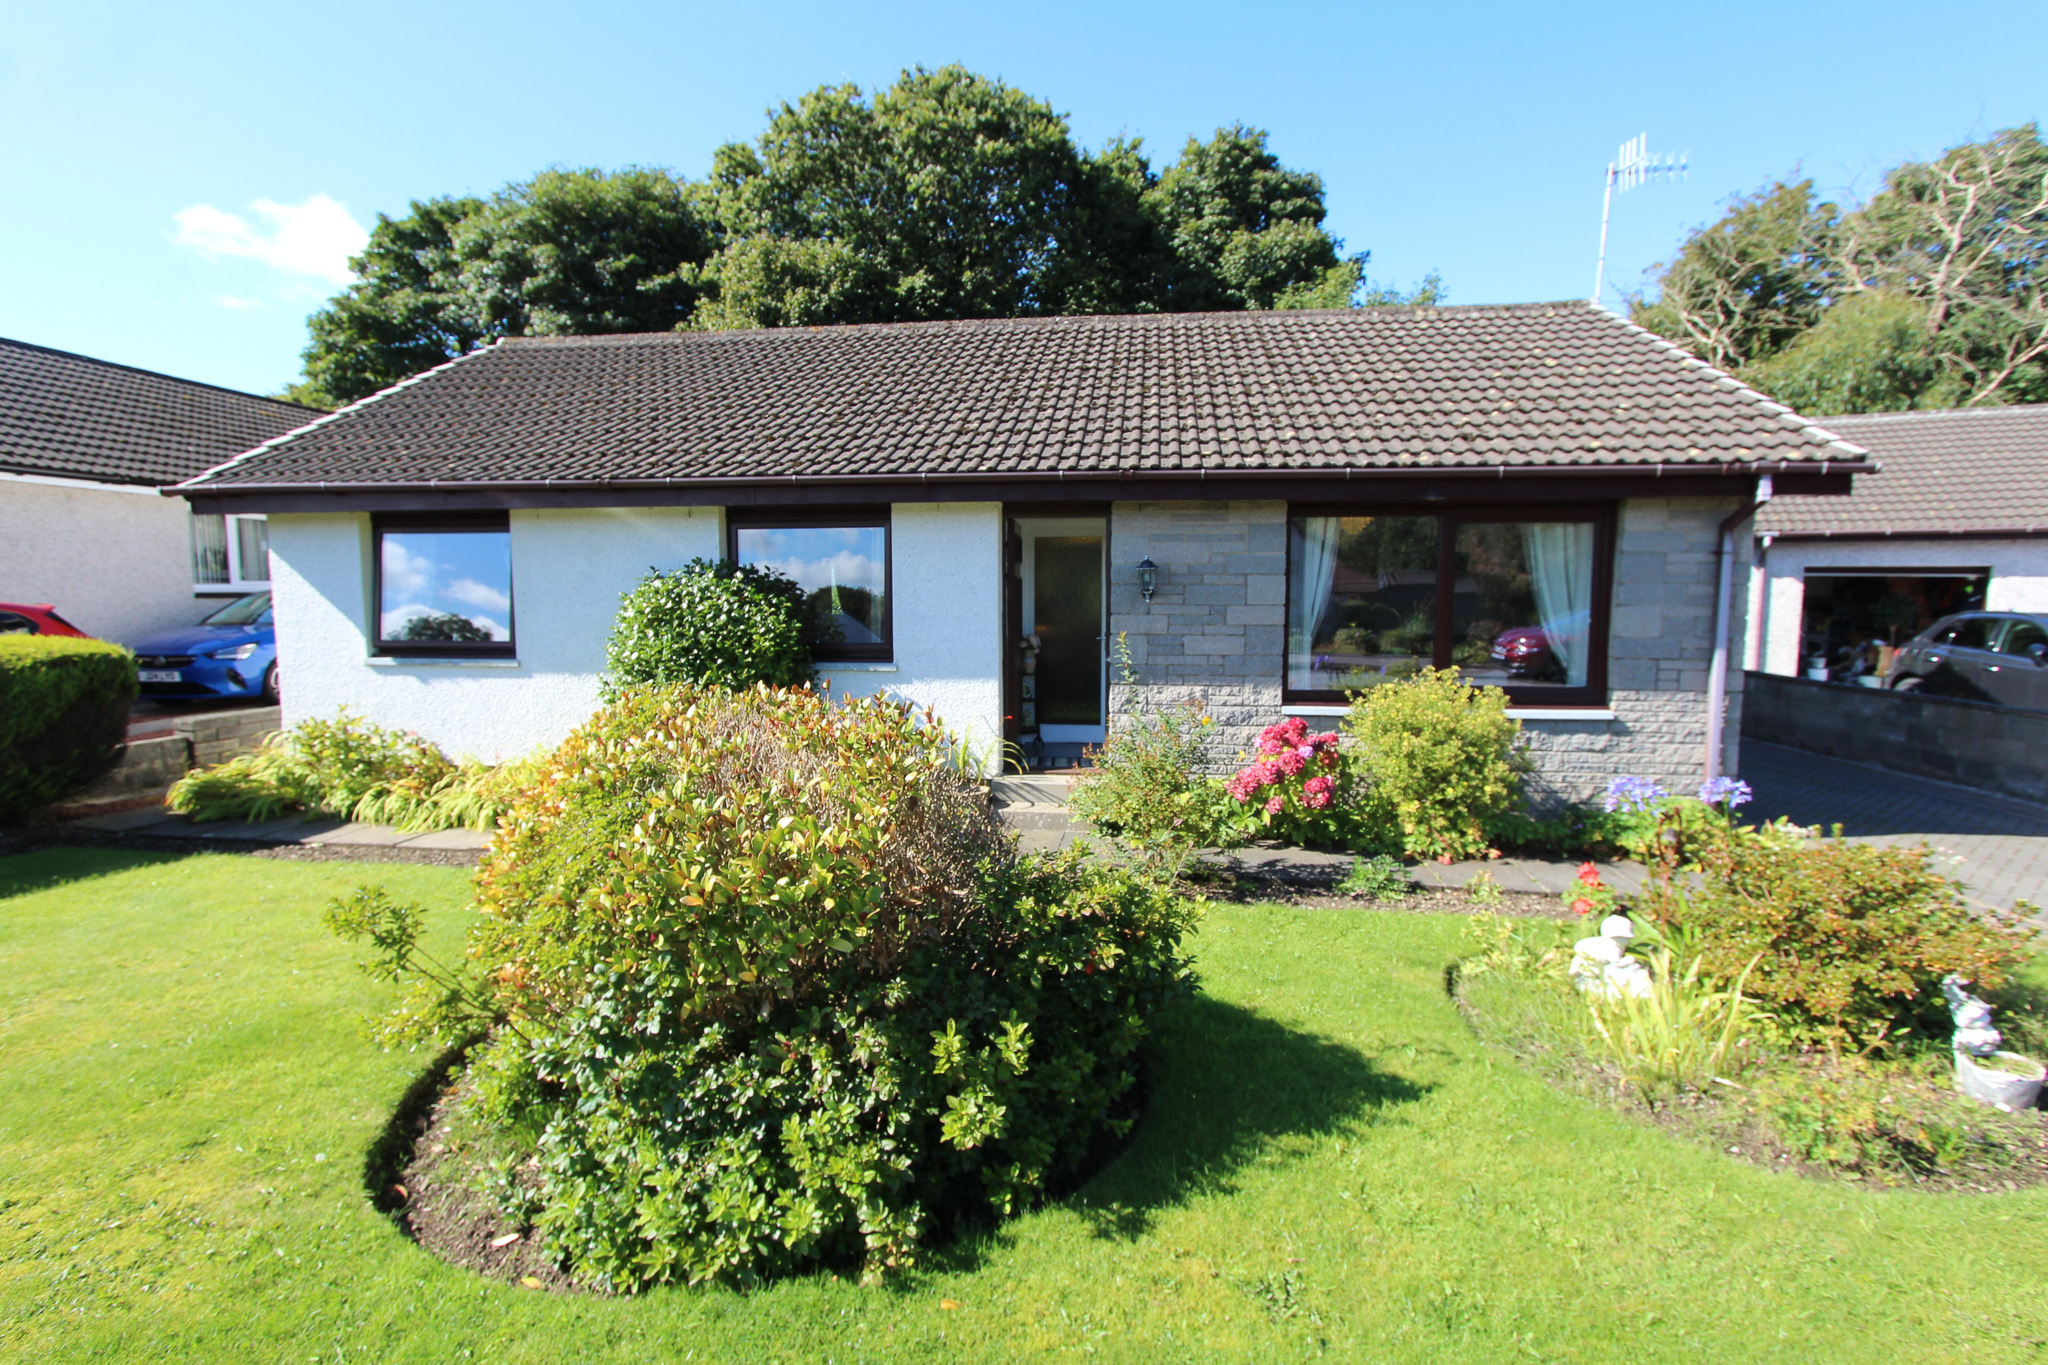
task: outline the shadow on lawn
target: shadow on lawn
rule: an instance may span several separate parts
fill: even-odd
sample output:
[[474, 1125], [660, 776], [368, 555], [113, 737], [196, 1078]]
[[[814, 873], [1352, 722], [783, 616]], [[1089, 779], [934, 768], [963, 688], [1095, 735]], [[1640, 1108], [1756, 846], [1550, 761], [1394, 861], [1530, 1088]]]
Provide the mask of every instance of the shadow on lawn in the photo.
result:
[[[1130, 1240], [1148, 1233], [1157, 1212], [1200, 1194], [1232, 1192], [1240, 1172], [1254, 1162], [1290, 1159], [1288, 1139], [1316, 1139], [1353, 1125], [1378, 1121], [1385, 1110], [1421, 1099], [1431, 1088], [1388, 1073], [1355, 1048], [1291, 1028], [1239, 1006], [1200, 994], [1161, 1023], [1149, 1069], [1150, 1091], [1146, 1108], [1128, 1147], [1065, 1204], [1087, 1218], [1096, 1237]], [[934, 1258], [933, 1269], [968, 1270], [985, 1260], [1007, 1232], [996, 1229], [945, 1248]]]
[[0, 851], [0, 900], [50, 889], [144, 867], [177, 861], [190, 855], [182, 853], [134, 851], [87, 847], [44, 846]]

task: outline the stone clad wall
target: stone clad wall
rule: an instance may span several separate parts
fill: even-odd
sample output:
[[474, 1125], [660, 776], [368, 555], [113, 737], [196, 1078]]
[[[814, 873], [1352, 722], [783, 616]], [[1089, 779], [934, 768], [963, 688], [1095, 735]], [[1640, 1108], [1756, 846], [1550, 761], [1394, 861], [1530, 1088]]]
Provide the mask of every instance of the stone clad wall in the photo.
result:
[[[1223, 766], [1255, 746], [1259, 731], [1280, 717], [1286, 581], [1286, 504], [1278, 501], [1234, 502], [1129, 502], [1113, 504], [1110, 535], [1110, 646], [1120, 633], [1127, 639], [1133, 667], [1155, 708], [1193, 697], [1203, 699], [1217, 727], [1213, 751]], [[1149, 605], [1140, 591], [1136, 564], [1148, 557], [1159, 566], [1159, 589]], [[1111, 717], [1129, 713], [1132, 690], [1120, 682], [1112, 652]]]
[[[1111, 525], [1111, 634], [1125, 633], [1136, 673], [1153, 708], [1191, 697], [1203, 699], [1218, 728], [1214, 752], [1222, 768], [1255, 746], [1259, 730], [1282, 716], [1287, 505], [1264, 502], [1134, 502], [1114, 504]], [[1697, 787], [1704, 770], [1707, 678], [1713, 647], [1717, 524], [1737, 505], [1735, 499], [1631, 500], [1620, 511], [1609, 671], [1611, 719], [1523, 719], [1535, 770], [1532, 793], [1539, 805], [1598, 796], [1616, 775], [1645, 776], [1677, 792]], [[1723, 771], [1738, 771], [1742, 673], [1737, 658], [1730, 672], [1729, 716], [1724, 730]], [[1160, 568], [1160, 588], [1148, 608], [1138, 588], [1136, 564], [1149, 556]], [[1117, 682], [1112, 662], [1112, 718], [1129, 713], [1133, 690]], [[1744, 638], [1739, 590], [1730, 641]], [[1335, 728], [1337, 717], [1315, 717], [1315, 728]]]

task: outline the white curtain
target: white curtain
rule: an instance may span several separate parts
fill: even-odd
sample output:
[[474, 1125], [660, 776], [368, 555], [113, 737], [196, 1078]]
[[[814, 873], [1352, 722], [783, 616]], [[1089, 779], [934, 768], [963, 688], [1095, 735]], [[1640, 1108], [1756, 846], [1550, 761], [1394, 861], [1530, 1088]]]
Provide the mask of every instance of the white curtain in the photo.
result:
[[1540, 523], [1522, 525], [1522, 536], [1542, 628], [1571, 686], [1586, 686], [1589, 666], [1592, 595], [1593, 527], [1592, 523]]
[[1313, 665], [1314, 633], [1329, 605], [1341, 533], [1341, 519], [1334, 517], [1299, 518], [1293, 567], [1295, 577], [1290, 594], [1293, 619], [1289, 624], [1289, 686], [1297, 688], [1314, 688]]

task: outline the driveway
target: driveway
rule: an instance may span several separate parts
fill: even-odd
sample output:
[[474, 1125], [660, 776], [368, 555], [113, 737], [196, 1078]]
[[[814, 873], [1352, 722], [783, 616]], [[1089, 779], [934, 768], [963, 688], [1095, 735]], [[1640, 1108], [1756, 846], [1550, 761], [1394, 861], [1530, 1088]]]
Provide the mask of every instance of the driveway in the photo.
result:
[[1801, 824], [1842, 825], [1846, 836], [1887, 844], [1926, 843], [1955, 857], [1958, 874], [1974, 898], [2009, 909], [2017, 900], [2048, 904], [2048, 807], [1746, 738], [1742, 744], [1742, 775], [1757, 798], [1742, 814], [1761, 820], [1783, 815]]

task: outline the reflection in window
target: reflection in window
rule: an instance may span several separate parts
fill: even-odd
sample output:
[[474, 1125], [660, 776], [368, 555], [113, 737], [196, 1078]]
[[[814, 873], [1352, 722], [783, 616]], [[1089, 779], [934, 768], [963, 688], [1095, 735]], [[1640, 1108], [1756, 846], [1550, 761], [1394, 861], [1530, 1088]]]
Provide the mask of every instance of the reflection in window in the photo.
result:
[[887, 603], [887, 528], [881, 525], [849, 526], [736, 527], [732, 536], [736, 561], [769, 569], [793, 579], [808, 597], [814, 619], [822, 624], [821, 656], [840, 651], [870, 657], [886, 650], [888, 644]]
[[1288, 647], [1288, 687], [1301, 690], [1348, 690], [1415, 673], [1434, 657], [1437, 602], [1438, 521], [1427, 517], [1313, 517], [1295, 517], [1291, 523]]
[[384, 645], [419, 645], [486, 650], [512, 642], [512, 589], [509, 530], [481, 527], [474, 529], [383, 529], [379, 535], [379, 642]]
[[1456, 584], [1451, 662], [1461, 667], [1472, 681], [1495, 685], [1587, 686], [1590, 665], [1593, 545], [1593, 523], [1465, 523], [1457, 527], [1454, 545]]

